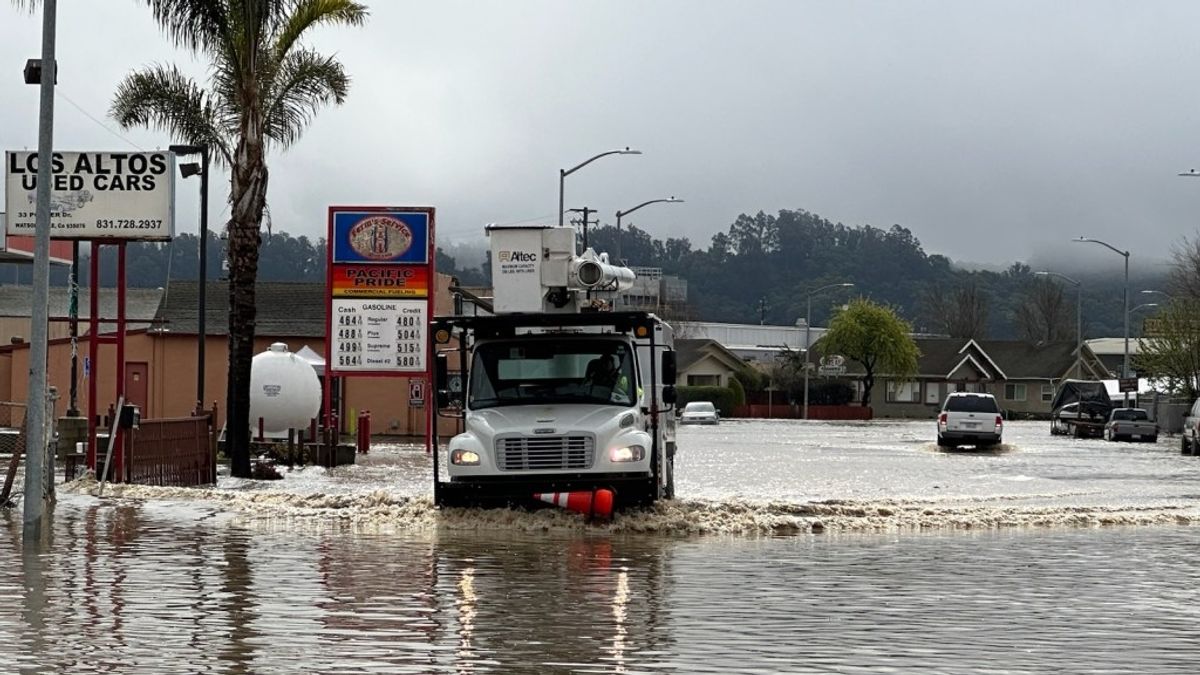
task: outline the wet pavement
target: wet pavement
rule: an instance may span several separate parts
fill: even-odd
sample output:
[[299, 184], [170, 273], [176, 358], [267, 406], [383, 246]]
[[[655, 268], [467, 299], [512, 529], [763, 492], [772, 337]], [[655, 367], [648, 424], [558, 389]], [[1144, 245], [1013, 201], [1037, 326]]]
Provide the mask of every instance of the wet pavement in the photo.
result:
[[1146, 446], [1050, 437], [1047, 423], [1010, 423], [999, 450], [946, 452], [935, 447], [932, 420], [919, 422], [825, 423], [724, 421], [720, 426], [680, 430], [678, 501], [595, 525], [562, 511], [433, 510], [429, 500], [429, 460], [418, 447], [382, 446], [351, 468], [298, 470], [271, 484], [224, 479], [215, 490], [117, 487], [98, 499], [87, 482], [65, 486], [41, 548], [20, 545], [20, 513], [0, 511], [0, 672], [242, 673], [495, 672], [1195, 672], [1200, 618], [1200, 459], [1181, 456], [1170, 438]]

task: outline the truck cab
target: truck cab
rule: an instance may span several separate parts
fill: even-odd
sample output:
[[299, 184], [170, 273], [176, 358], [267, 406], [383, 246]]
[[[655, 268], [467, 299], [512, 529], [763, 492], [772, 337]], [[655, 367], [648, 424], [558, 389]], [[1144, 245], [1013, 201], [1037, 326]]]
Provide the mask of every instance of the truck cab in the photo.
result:
[[[439, 413], [459, 418], [461, 430], [441, 448], [435, 447], [435, 501], [440, 505], [526, 504], [538, 493], [607, 489], [613, 492], [618, 506], [645, 505], [674, 494], [675, 422], [671, 412], [675, 399], [675, 358], [671, 326], [651, 313], [609, 311], [599, 299], [606, 290], [620, 290], [634, 277], [626, 268], [615, 268], [589, 249], [582, 255], [555, 255], [554, 247], [574, 248], [574, 232], [566, 228], [519, 228], [515, 233], [491, 230], [495, 283], [494, 315], [437, 317], [431, 331], [436, 347], [435, 370]], [[568, 280], [565, 286], [538, 284], [539, 307], [530, 307], [528, 296], [514, 303], [523, 311], [512, 311], [503, 294], [516, 290], [505, 282], [502, 262], [513, 262], [514, 239], [528, 240], [536, 234], [538, 245], [524, 247], [538, 257], [518, 256], [520, 274]], [[543, 270], [557, 261], [576, 267], [594, 263], [597, 270]], [[529, 289], [528, 279], [519, 279], [521, 288]], [[457, 372], [451, 373], [450, 360], [457, 361]]]

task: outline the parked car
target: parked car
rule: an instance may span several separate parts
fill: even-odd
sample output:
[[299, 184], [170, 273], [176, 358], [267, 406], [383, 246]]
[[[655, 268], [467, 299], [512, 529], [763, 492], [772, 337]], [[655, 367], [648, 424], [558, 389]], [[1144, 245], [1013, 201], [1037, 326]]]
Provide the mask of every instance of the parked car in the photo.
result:
[[1114, 408], [1104, 428], [1104, 438], [1109, 441], [1129, 440], [1134, 441], [1157, 442], [1158, 432], [1158, 425], [1149, 419], [1149, 415], [1146, 410], [1138, 408]]
[[681, 412], [679, 420], [681, 424], [715, 424], [719, 423], [719, 414], [714, 404], [706, 401], [694, 401], [686, 404]]
[[1070, 435], [1078, 438], [1091, 437], [1100, 437], [1113, 407], [1105, 386], [1102, 381], [1064, 380], [1059, 388], [1052, 402], [1051, 435]]
[[937, 444], [942, 447], [956, 448], [960, 445], [973, 445], [980, 448], [994, 446], [1002, 441], [1003, 420], [1001, 410], [994, 396], [990, 394], [980, 393], [956, 392], [947, 397], [938, 416], [937, 429]]
[[1183, 454], [1200, 454], [1200, 398], [1193, 405], [1185, 417], [1181, 434], [1181, 449]]

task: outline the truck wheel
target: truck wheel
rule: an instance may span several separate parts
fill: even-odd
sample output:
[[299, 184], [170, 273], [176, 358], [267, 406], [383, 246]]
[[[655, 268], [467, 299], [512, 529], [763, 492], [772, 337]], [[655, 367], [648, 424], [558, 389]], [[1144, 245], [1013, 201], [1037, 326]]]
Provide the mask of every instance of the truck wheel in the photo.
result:
[[1192, 450], [1190, 442], [1185, 433], [1181, 435], [1181, 455], [1188, 455], [1192, 454]]

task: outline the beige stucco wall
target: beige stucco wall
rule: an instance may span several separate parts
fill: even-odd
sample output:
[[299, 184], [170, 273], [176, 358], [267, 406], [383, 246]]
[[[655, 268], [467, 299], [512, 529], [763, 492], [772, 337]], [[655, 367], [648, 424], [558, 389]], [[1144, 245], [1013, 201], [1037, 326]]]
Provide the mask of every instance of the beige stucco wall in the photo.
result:
[[726, 367], [718, 360], [709, 355], [706, 355], [692, 364], [687, 369], [679, 371], [676, 382], [680, 385], [688, 385], [688, 375], [701, 375], [706, 376], [715, 375], [719, 377], [719, 386], [728, 386], [729, 382], [730, 370]]
[[[147, 408], [142, 415], [147, 418], [186, 416], [195, 408], [197, 369], [197, 335], [155, 334], [140, 332], [127, 335], [125, 362], [144, 362], [148, 365]], [[345, 379], [343, 429], [347, 428], [350, 411], [370, 410], [372, 414], [372, 431], [377, 434], [424, 435], [426, 427], [425, 409], [410, 407], [408, 378], [361, 378]], [[224, 420], [228, 369], [228, 337], [211, 336], [206, 339], [205, 409], [217, 406], [219, 422]], [[26, 343], [0, 353], [0, 393], [8, 392], [0, 400], [26, 401], [28, 387], [28, 347]], [[99, 347], [98, 363], [91, 373], [97, 378], [97, 409], [102, 414], [116, 401], [115, 346], [101, 343]], [[57, 387], [61, 395], [58, 415], [66, 410], [70, 379], [70, 343], [65, 340], [52, 341], [48, 349], [48, 384]], [[324, 339], [292, 336], [261, 336], [255, 339], [255, 353], [266, 351], [273, 342], [285, 342], [292, 352], [306, 345], [319, 354], [324, 354]], [[452, 311], [448, 275], [437, 275], [434, 313], [447, 314]], [[79, 408], [87, 416], [87, 381], [83, 373], [83, 359], [88, 355], [88, 337], [79, 339]], [[453, 419], [440, 418], [438, 429], [441, 434], [454, 433], [458, 423]], [[426, 406], [432, 403], [431, 387], [426, 386]]]

